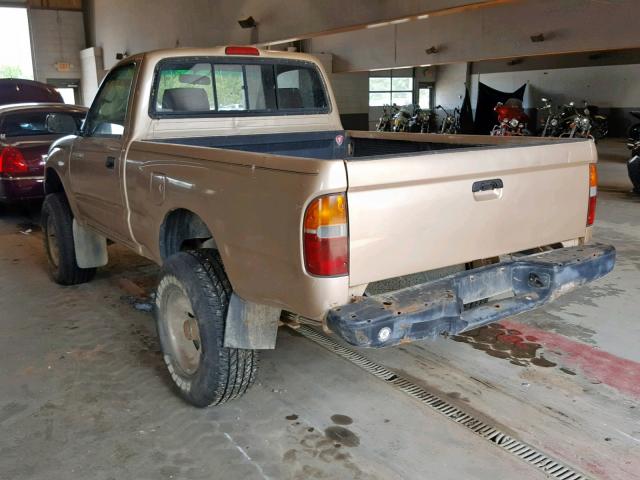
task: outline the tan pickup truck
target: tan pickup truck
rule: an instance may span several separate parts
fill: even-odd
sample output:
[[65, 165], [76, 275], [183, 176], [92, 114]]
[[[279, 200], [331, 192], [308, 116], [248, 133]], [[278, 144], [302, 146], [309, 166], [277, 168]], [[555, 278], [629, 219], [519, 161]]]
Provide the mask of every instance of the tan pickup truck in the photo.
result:
[[128, 57], [107, 74], [78, 135], [66, 137], [52, 145], [46, 164], [46, 196], [42, 219], [51, 274], [61, 285], [87, 282], [108, 260], [107, 239], [122, 244], [164, 267], [155, 296], [155, 315], [164, 358], [171, 376], [185, 399], [197, 406], [216, 405], [243, 394], [255, 378], [257, 350], [275, 347], [277, 327], [283, 311], [316, 322], [353, 345], [379, 347], [460, 332], [538, 307], [577, 286], [607, 274], [615, 263], [614, 247], [589, 243], [596, 204], [596, 152], [593, 141], [344, 131], [324, 69], [313, 56], [241, 47], [157, 51]]

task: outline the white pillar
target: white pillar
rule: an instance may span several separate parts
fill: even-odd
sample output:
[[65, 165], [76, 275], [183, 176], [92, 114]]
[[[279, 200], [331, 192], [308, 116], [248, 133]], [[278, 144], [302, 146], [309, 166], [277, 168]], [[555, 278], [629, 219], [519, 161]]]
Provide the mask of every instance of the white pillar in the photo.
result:
[[81, 84], [83, 102], [85, 106], [90, 106], [97, 91], [100, 83], [104, 75], [102, 47], [92, 47], [80, 51], [82, 79]]

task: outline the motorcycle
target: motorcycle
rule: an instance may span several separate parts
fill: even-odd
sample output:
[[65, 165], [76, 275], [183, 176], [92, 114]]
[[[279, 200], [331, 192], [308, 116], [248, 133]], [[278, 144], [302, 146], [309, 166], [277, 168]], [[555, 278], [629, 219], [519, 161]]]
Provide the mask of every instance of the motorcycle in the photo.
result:
[[633, 192], [639, 194], [640, 194], [640, 139], [635, 140], [631, 139], [627, 146], [631, 151], [631, 158], [627, 162], [628, 175], [633, 185]]
[[591, 121], [588, 116], [580, 112], [576, 107], [574, 102], [570, 102], [561, 106], [558, 114], [559, 126], [558, 124], [559, 137], [564, 138], [593, 138], [591, 135]]
[[584, 99], [583, 104], [582, 113], [590, 118], [591, 124], [591, 135], [596, 141], [604, 137], [608, 134], [608, 119], [606, 116], [599, 113], [599, 107], [595, 105], [590, 104]]
[[631, 111], [630, 114], [637, 120], [639, 120], [639, 122], [637, 122], [630, 127], [628, 132], [629, 142], [635, 142], [640, 141], [640, 117], [640, 111]]
[[576, 107], [574, 102], [565, 105], [561, 108], [560, 115], [561, 132], [559, 136], [564, 137], [572, 138], [576, 137], [581, 138], [591, 138], [597, 141], [607, 135], [608, 131], [608, 121], [607, 117], [598, 113], [598, 106], [590, 105], [585, 100], [581, 108]]
[[418, 133], [428, 133], [430, 130], [431, 116], [431, 112], [428, 110], [421, 109], [419, 105], [415, 105], [414, 112], [408, 124], [408, 131]]
[[539, 111], [542, 112], [546, 111], [547, 113], [540, 136], [545, 137], [554, 137], [559, 136], [560, 132], [558, 131], [558, 127], [560, 123], [559, 114], [553, 112], [551, 100], [546, 98], [542, 98], [543, 106], [539, 108]]
[[519, 99], [511, 98], [504, 103], [498, 102], [494, 109], [497, 114], [498, 120], [498, 124], [494, 126], [490, 134], [494, 136], [516, 136], [529, 135], [525, 127], [529, 119], [522, 106], [522, 103]]
[[410, 106], [404, 106], [393, 116], [392, 123], [392, 131], [397, 132], [405, 132], [409, 131], [409, 124], [412, 116], [409, 110]]
[[575, 107], [575, 102], [571, 102], [562, 106], [559, 113], [559, 137], [566, 138], [593, 138], [591, 134], [592, 123], [589, 116]]
[[460, 129], [460, 109], [456, 107], [452, 114], [443, 107], [441, 105], [437, 105], [435, 110], [439, 109], [443, 111], [445, 115], [441, 125], [438, 133], [443, 134], [455, 134], [459, 133]]
[[376, 131], [392, 131], [392, 124], [393, 118], [400, 109], [394, 104], [392, 105], [383, 105], [383, 112], [376, 126]]

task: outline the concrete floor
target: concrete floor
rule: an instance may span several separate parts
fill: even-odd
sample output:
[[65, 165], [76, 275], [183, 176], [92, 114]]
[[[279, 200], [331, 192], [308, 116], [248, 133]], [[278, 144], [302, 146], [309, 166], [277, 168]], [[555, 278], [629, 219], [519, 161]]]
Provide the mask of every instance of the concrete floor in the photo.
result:
[[[0, 349], [4, 363], [0, 371], [0, 479], [241, 479], [373, 478], [446, 479], [546, 478], [543, 474], [315, 344], [286, 330], [280, 330], [277, 350], [262, 353], [258, 382], [244, 398], [221, 407], [197, 411], [174, 396], [158, 351], [151, 315], [135, 306], [153, 287], [156, 267], [118, 247], [111, 247], [111, 262], [91, 284], [64, 288], [53, 284], [46, 276], [41, 234], [33, 224], [37, 214], [5, 209], [0, 215]], [[629, 195], [624, 182], [621, 144], [603, 142], [597, 240], [617, 245], [618, 267], [607, 278], [564, 297], [548, 307], [459, 338], [417, 343], [391, 349], [363, 352], [368, 357], [492, 421], [511, 433], [591, 476], [602, 479], [640, 479], [640, 339], [638, 291], [640, 287], [640, 198]], [[351, 417], [352, 446], [334, 441], [324, 430], [333, 425], [336, 414]], [[495, 338], [507, 328], [516, 340], [506, 347]]]

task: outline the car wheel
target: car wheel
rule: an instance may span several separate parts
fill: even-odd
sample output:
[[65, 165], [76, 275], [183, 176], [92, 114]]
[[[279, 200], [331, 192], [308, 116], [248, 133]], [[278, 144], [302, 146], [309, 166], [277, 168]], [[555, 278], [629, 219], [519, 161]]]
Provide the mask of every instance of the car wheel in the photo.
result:
[[208, 249], [176, 253], [165, 262], [156, 294], [155, 317], [164, 359], [172, 379], [182, 397], [194, 406], [201, 407], [220, 404], [242, 396], [255, 381], [257, 366], [257, 352], [253, 350], [230, 348], [224, 347], [225, 322], [232, 289], [217, 251]]
[[44, 236], [44, 245], [48, 260], [49, 272], [54, 281], [62, 285], [74, 285], [88, 282], [95, 276], [96, 268], [81, 268], [77, 265], [73, 232], [73, 216], [67, 200], [63, 193], [48, 194], [42, 206], [42, 217], [41, 224]]

